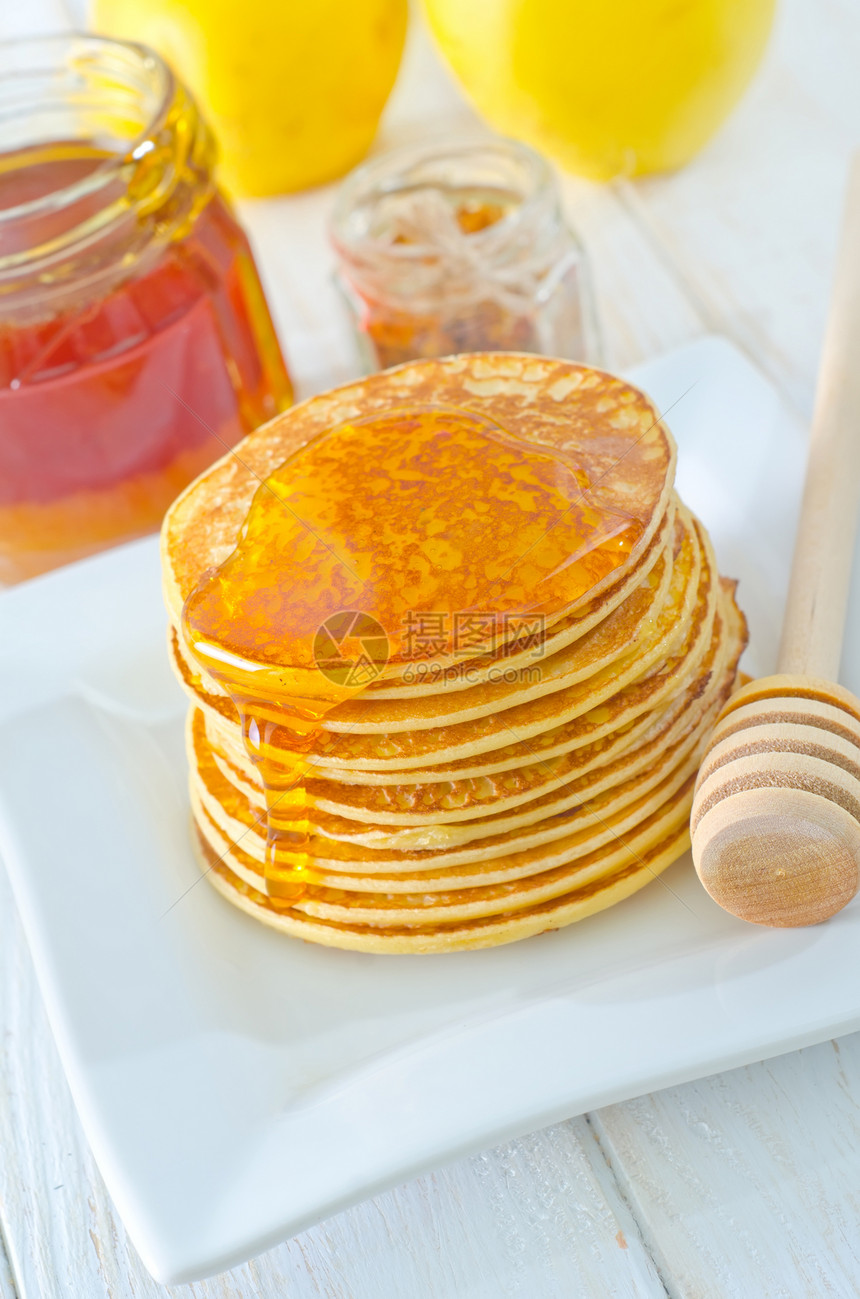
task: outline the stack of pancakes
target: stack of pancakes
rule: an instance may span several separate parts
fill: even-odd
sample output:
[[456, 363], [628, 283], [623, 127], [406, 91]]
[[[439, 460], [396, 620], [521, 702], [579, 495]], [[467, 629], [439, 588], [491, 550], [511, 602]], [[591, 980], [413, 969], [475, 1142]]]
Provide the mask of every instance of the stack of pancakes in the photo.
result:
[[[746, 630], [731, 583], [719, 577], [707, 533], [673, 492], [674, 444], [646, 396], [605, 373], [544, 358], [495, 353], [413, 363], [309, 400], [258, 430], [188, 488], [170, 509], [161, 538], [173, 663], [191, 702], [188, 739], [195, 838], [207, 878], [235, 905], [293, 936], [333, 946], [375, 952], [429, 953], [497, 945], [569, 924], [626, 897], [650, 882], [686, 849], [693, 782], [711, 727], [735, 683]], [[365, 690], [330, 710], [310, 746], [305, 782], [312, 832], [302, 887], [291, 900], [267, 893], [267, 808], [259, 769], [248, 755], [235, 702], [191, 652], [183, 629], [182, 606], [201, 580], [231, 555], [259, 484], [310, 440], [349, 420], [421, 403], [477, 411], [523, 440], [565, 450], [615, 504], [640, 520], [639, 536], [622, 563], [543, 627], [537, 644], [500, 644], [468, 661], [468, 670], [421, 678], [394, 660]]]

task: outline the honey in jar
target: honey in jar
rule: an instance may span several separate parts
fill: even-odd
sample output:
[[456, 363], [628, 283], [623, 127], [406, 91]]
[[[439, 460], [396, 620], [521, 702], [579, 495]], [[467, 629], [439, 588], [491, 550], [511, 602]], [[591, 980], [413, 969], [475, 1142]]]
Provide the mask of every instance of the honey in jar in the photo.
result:
[[0, 45], [0, 581], [13, 582], [156, 529], [169, 502], [188, 482], [245, 434], [291, 402], [290, 385], [247, 239], [213, 180], [213, 141], [188, 94], [156, 55], [142, 47], [87, 37], [58, 37]]
[[581, 245], [562, 214], [560, 197], [547, 162], [532, 150], [511, 140], [449, 145], [422, 144], [394, 150], [358, 168], [342, 186], [332, 222], [332, 241], [339, 258], [338, 282], [355, 330], [365, 370], [373, 371], [414, 359], [477, 351], [528, 351], [598, 364], [600, 351], [587, 265]]

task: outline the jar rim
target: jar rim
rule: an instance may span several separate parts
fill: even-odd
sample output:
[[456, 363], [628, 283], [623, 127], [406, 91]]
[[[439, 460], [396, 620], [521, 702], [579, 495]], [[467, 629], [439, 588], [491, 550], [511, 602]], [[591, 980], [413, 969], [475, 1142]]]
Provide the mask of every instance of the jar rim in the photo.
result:
[[[151, 139], [163, 126], [176, 91], [175, 77], [167, 64], [157, 52], [142, 44], [73, 31], [56, 35], [24, 37], [0, 41], [0, 127], [28, 119], [28, 107], [20, 101], [28, 92], [26, 82], [31, 80], [35, 92], [36, 85], [85, 60], [93, 67], [115, 75], [139, 73], [148, 78], [151, 84], [145, 87], [140, 80], [134, 88], [150, 100], [143, 104], [141, 129], [124, 143], [124, 150], [108, 154], [83, 177], [52, 189], [39, 197], [10, 207], [0, 208], [0, 225], [71, 205], [110, 186], [131, 161], [137, 161], [155, 147]], [[5, 148], [0, 130], [0, 154], [17, 151]], [[4, 104], [3, 86], [7, 87], [6, 98], [13, 102]]]
[[370, 245], [401, 263], [420, 261], [428, 250], [423, 244], [392, 244], [350, 227], [351, 219], [358, 206], [383, 199], [396, 191], [396, 181], [411, 169], [427, 164], [464, 160], [473, 157], [496, 158], [502, 161], [513, 161], [524, 170], [523, 198], [498, 221], [469, 235], [470, 241], [486, 245], [504, 243], [532, 219], [556, 194], [554, 173], [546, 158], [528, 145], [507, 137], [477, 137], [453, 144], [444, 138], [432, 138], [395, 147], [371, 158], [356, 168], [340, 185], [329, 227], [331, 241], [342, 255], [348, 256]]

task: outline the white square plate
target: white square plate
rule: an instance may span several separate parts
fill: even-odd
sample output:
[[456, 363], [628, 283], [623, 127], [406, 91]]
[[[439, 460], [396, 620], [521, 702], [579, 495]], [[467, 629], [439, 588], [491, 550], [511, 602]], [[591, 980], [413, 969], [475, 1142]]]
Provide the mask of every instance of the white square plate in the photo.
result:
[[[349, 1204], [430, 1167], [589, 1108], [807, 1044], [860, 1025], [860, 985], [854, 974], [860, 926], [857, 904], [817, 929], [781, 932], [755, 929], [725, 915], [703, 894], [687, 859], [629, 901], [575, 926], [501, 949], [434, 957], [385, 957], [333, 951], [280, 937], [228, 905], [200, 879], [190, 848], [181, 729], [184, 703], [167, 667], [156, 541], [147, 539], [0, 595], [0, 842], [29, 938], [48, 1011], [83, 1124], [119, 1211], [149, 1269], [163, 1282], [176, 1283], [229, 1267]], [[634, 373], [665, 411], [680, 443], [680, 489], [712, 530], [723, 571], [738, 576], [755, 638], [750, 671], [770, 669], [788, 564], [803, 454], [800, 437], [765, 381], [726, 341], [707, 338]], [[858, 662], [860, 591], [854, 591], [845, 662]], [[844, 682], [860, 688], [855, 667]]]

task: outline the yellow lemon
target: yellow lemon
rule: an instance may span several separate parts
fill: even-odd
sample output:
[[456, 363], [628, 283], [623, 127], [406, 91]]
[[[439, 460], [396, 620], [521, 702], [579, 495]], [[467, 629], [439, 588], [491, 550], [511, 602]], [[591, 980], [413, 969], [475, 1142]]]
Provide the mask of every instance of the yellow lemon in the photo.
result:
[[714, 133], [745, 89], [764, 50], [776, 0], [425, 0], [430, 26], [444, 56], [481, 113], [495, 128], [540, 147], [569, 169], [596, 179], [673, 169], [687, 162]]
[[406, 29], [408, 0], [245, 0], [237, 5], [234, 0], [93, 0], [94, 27], [102, 34], [146, 43], [162, 54], [196, 96], [221, 146], [220, 178], [231, 192], [247, 195], [266, 195], [304, 188], [331, 180], [353, 167], [367, 152], [397, 73]]

